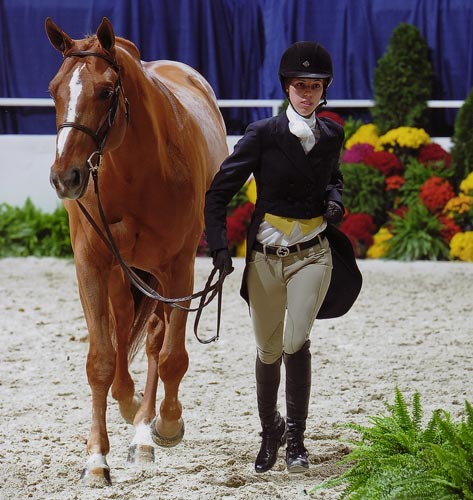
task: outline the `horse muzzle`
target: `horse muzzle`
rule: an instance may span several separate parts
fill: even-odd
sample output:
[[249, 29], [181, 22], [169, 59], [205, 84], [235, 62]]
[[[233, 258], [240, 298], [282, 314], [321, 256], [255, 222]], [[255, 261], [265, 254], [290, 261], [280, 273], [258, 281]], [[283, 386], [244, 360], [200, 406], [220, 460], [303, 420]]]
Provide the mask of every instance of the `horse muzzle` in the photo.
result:
[[55, 190], [58, 197], [62, 199], [76, 200], [82, 197], [88, 184], [89, 174], [89, 170], [73, 166], [66, 170], [64, 173], [60, 174], [54, 170], [54, 165], [51, 169], [50, 178], [50, 183]]

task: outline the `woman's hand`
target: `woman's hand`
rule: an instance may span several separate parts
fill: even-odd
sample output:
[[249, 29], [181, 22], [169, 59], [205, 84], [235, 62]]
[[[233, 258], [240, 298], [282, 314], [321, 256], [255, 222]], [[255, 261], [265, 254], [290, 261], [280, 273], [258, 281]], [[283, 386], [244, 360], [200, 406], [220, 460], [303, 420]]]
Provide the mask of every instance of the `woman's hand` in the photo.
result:
[[232, 265], [232, 261], [229, 250], [226, 248], [220, 249], [212, 252], [213, 262], [214, 267], [218, 269], [222, 273], [224, 270], [227, 275], [232, 273], [234, 269]]
[[326, 210], [325, 214], [325, 218], [329, 223], [333, 224], [337, 224], [341, 222], [343, 218], [344, 212], [342, 208], [339, 204], [334, 201], [328, 201]]

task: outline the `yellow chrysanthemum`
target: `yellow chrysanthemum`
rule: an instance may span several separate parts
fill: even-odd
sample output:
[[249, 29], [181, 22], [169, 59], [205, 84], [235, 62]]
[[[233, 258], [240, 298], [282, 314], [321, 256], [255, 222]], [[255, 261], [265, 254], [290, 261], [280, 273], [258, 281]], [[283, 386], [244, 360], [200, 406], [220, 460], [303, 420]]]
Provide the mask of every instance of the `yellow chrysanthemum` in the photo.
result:
[[452, 259], [458, 259], [462, 261], [473, 262], [473, 231], [467, 231], [463, 232], [456, 233], [453, 237], [450, 242], [450, 252], [449, 257]]
[[372, 145], [374, 147], [378, 140], [379, 136], [377, 127], [373, 124], [365, 124], [358, 128], [356, 132], [346, 141], [345, 148], [348, 149], [355, 144], [363, 143]]
[[425, 130], [413, 127], [401, 127], [390, 130], [385, 134], [380, 137], [375, 145], [375, 151], [381, 151], [385, 150], [393, 152], [395, 147], [413, 149], [419, 149], [422, 145], [431, 143], [430, 137]]
[[246, 194], [247, 196], [249, 201], [254, 204], [256, 203], [257, 194], [256, 183], [254, 178], [253, 178], [247, 183]]
[[236, 249], [236, 257], [246, 257], [246, 239], [243, 240], [243, 241], [237, 244]]
[[393, 236], [387, 228], [383, 227], [372, 237], [374, 241], [367, 251], [366, 256], [368, 258], [376, 259], [385, 257], [389, 249], [389, 241]]
[[461, 182], [460, 187], [460, 191], [465, 194], [468, 195], [473, 195], [473, 172], [472, 172]]
[[461, 215], [469, 211], [473, 206], [473, 196], [469, 196], [464, 194], [460, 194], [453, 198], [448, 201], [443, 209], [443, 213], [449, 217], [453, 218], [455, 214]]

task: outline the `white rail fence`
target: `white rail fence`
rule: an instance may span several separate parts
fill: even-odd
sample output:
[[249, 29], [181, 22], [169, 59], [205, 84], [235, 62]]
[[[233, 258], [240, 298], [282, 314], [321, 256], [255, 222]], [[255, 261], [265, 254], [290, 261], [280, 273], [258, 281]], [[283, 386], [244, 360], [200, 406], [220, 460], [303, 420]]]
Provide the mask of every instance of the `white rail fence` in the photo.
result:
[[[244, 100], [236, 99], [222, 99], [217, 101], [220, 108], [229, 108], [233, 107], [246, 108], [271, 108], [273, 117], [277, 114], [280, 107], [283, 101], [270, 99], [248, 99]], [[54, 107], [53, 99], [45, 98], [0, 98], [0, 107]], [[374, 106], [374, 101], [370, 99], [334, 99], [328, 101], [327, 108], [369, 108]], [[463, 100], [428, 100], [427, 104], [429, 108], [460, 108], [464, 102]]]
[[[0, 203], [7, 203], [13, 206], [22, 206], [28, 197], [35, 205], [45, 211], [52, 211], [61, 204], [49, 184], [49, 170], [55, 154], [55, 135], [0, 135]], [[270, 108], [274, 117], [278, 112], [283, 100], [218, 100], [219, 108]], [[48, 98], [0, 98], [0, 108], [11, 107], [54, 107], [53, 101]], [[375, 101], [366, 99], [354, 100], [334, 100], [328, 102], [327, 108], [371, 108]], [[430, 108], [458, 109], [462, 106], [464, 101], [460, 100], [432, 100], [427, 102]], [[446, 149], [450, 149], [450, 138], [432, 138]], [[231, 152], [239, 136], [228, 136], [227, 141]]]

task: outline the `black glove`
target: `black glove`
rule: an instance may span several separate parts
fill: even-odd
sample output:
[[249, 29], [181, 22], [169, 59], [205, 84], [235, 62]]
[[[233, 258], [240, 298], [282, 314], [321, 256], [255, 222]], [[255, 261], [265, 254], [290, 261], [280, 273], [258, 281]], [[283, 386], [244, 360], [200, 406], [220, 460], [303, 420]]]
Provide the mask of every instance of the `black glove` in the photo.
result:
[[334, 201], [328, 201], [326, 210], [325, 214], [325, 218], [329, 223], [333, 224], [337, 224], [341, 222], [343, 218], [344, 212], [342, 208], [339, 204]]
[[225, 271], [227, 275], [232, 273], [234, 269], [232, 265], [232, 261], [229, 250], [226, 248], [225, 248], [214, 251], [212, 254], [213, 258], [213, 263], [214, 267], [218, 269], [220, 272]]

